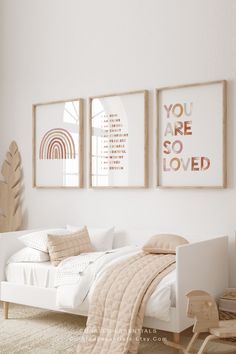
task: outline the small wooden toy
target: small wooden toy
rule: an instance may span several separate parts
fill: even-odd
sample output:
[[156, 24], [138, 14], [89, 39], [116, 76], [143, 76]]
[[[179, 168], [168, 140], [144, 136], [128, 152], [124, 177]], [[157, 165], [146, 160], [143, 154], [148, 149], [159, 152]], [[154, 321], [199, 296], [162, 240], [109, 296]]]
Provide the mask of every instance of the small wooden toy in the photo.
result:
[[218, 309], [216, 303], [214, 299], [211, 295], [204, 291], [198, 290], [193, 290], [186, 295], [188, 299], [187, 316], [190, 318], [194, 318], [193, 335], [189, 343], [186, 348], [183, 346], [167, 340], [165, 339], [163, 340], [164, 344], [180, 350], [185, 354], [189, 354], [194, 344], [200, 333], [208, 332], [209, 334], [205, 339], [197, 353], [198, 354], [203, 354], [208, 342], [217, 339], [224, 339], [229, 338], [236, 337], [236, 320], [230, 320], [220, 321], [219, 318]]

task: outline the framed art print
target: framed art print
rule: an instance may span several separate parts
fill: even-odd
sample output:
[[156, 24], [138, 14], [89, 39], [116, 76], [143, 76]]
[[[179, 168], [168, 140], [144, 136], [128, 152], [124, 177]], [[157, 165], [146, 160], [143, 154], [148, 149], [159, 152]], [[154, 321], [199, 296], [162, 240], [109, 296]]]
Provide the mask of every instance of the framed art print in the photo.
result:
[[139, 91], [137, 92], [125, 93], [89, 98], [90, 110], [90, 186], [94, 188], [120, 188], [134, 188], [147, 186], [147, 155], [148, 133], [148, 120], [147, 113], [148, 95], [147, 91]]
[[219, 188], [226, 187], [226, 80], [206, 83], [164, 88], [156, 90], [157, 100], [158, 123], [157, 136], [158, 186], [163, 187], [198, 187], [207, 188], [212, 187]]
[[83, 131], [83, 121], [82, 117], [83, 109], [83, 103], [82, 99], [72, 99], [72, 100], [52, 102], [33, 105], [33, 186], [44, 188], [57, 188], [82, 187], [83, 183], [83, 151], [82, 147]]

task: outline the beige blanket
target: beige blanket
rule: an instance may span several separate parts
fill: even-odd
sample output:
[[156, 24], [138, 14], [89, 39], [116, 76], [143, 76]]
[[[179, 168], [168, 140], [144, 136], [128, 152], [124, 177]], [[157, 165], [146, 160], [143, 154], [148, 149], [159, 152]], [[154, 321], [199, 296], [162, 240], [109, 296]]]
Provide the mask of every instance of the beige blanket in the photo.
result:
[[112, 354], [133, 354], [137, 353], [144, 316], [145, 307], [148, 300], [155, 288], [162, 278], [175, 268], [175, 255], [162, 255], [148, 254], [141, 252], [136, 255], [109, 268], [109, 269], [98, 284], [94, 292], [89, 310], [87, 325], [77, 349], [77, 353], [84, 354]]

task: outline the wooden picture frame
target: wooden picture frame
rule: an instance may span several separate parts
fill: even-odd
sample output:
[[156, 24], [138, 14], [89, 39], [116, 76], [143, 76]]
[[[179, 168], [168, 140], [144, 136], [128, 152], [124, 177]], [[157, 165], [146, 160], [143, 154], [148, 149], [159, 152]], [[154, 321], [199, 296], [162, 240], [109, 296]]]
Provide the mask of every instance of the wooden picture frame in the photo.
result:
[[226, 188], [227, 184], [226, 133], [227, 99], [227, 84], [226, 80], [167, 87], [156, 89], [157, 125], [157, 186], [163, 188]]
[[[89, 181], [90, 188], [146, 188], [148, 185], [148, 90], [137, 91], [90, 97], [89, 101], [90, 148]], [[133, 162], [139, 158], [138, 163]]]
[[74, 99], [54, 101], [43, 103], [37, 103], [32, 105], [33, 117], [33, 188], [83, 188], [83, 99], [79, 98]]

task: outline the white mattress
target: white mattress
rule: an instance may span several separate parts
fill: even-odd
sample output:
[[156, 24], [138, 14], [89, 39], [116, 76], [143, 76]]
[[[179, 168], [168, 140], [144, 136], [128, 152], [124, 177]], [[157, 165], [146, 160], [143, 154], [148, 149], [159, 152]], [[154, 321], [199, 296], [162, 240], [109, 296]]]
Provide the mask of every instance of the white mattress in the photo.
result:
[[56, 267], [52, 266], [50, 262], [34, 263], [29, 263], [23, 262], [21, 263], [9, 263], [6, 268], [6, 277], [7, 281], [12, 282], [17, 284], [48, 288], [54, 288], [54, 283], [56, 271]]
[[[53, 266], [50, 262], [34, 263], [21, 262], [17, 263], [9, 263], [6, 267], [6, 280], [16, 284], [27, 285], [46, 288], [54, 288], [54, 283], [56, 275], [57, 268]], [[158, 286], [158, 293], [165, 292], [169, 286], [170, 288], [170, 294], [171, 306], [175, 306], [176, 300], [176, 292], [175, 287], [176, 275], [176, 271], [174, 270], [163, 279]], [[151, 296], [154, 298], [155, 294]]]
[[[34, 286], [44, 288], [54, 288], [55, 279], [56, 277], [57, 267], [52, 266], [50, 262], [32, 263], [20, 262], [22, 263], [9, 263], [6, 268], [6, 278], [8, 282], [23, 285]], [[174, 270], [165, 277], [159, 284], [149, 300], [146, 308], [145, 315], [148, 316], [155, 317], [160, 320], [169, 321], [170, 317], [170, 306], [175, 306], [175, 293], [176, 271]], [[91, 291], [85, 299], [77, 308], [77, 309], [83, 312], [87, 312], [89, 307], [89, 303], [91, 300], [92, 293]], [[63, 291], [65, 291], [64, 297], [69, 301], [73, 301], [73, 297], [66, 287]], [[69, 293], [72, 296], [68, 296]]]

